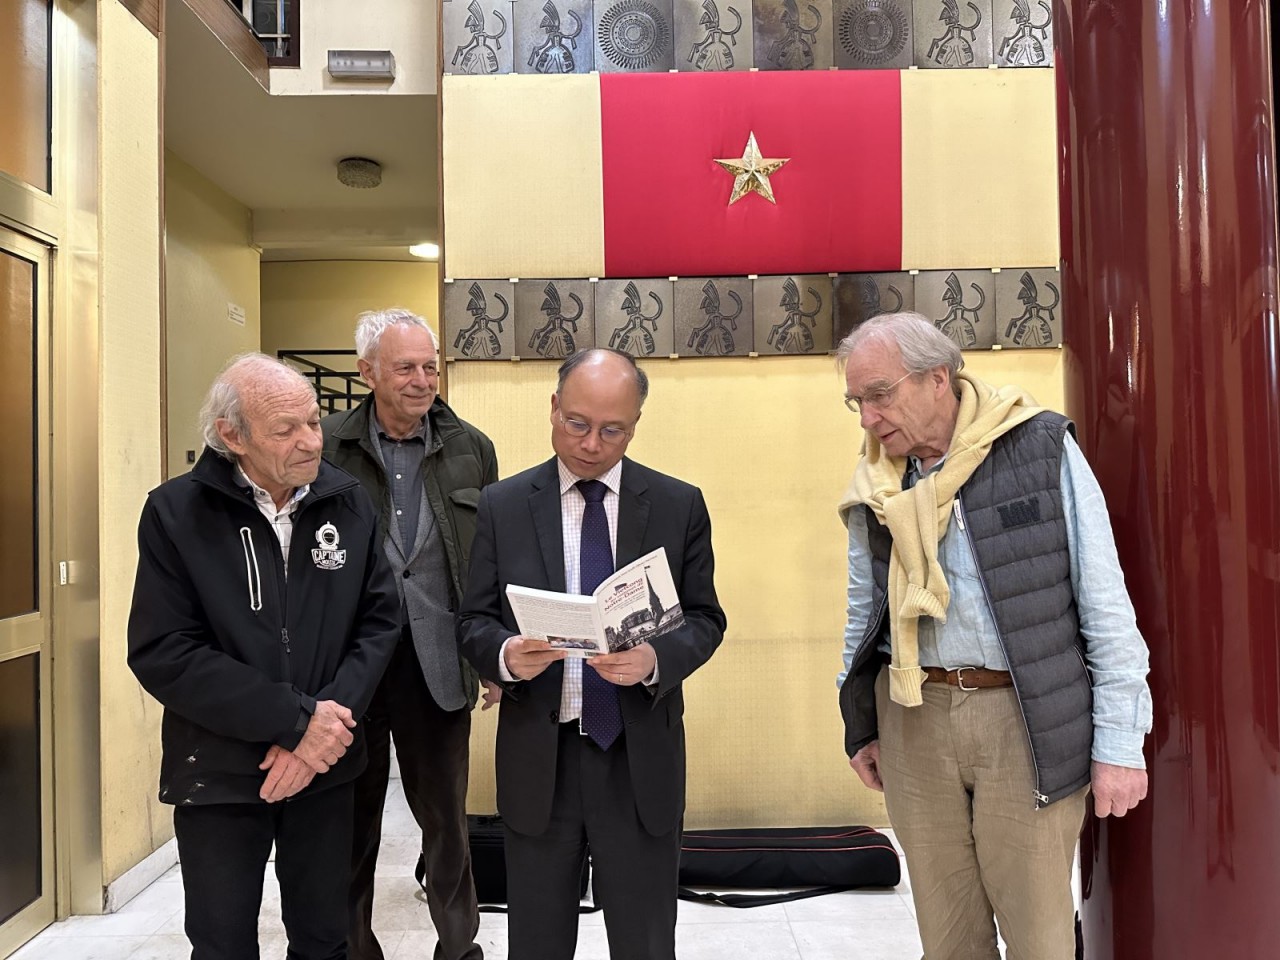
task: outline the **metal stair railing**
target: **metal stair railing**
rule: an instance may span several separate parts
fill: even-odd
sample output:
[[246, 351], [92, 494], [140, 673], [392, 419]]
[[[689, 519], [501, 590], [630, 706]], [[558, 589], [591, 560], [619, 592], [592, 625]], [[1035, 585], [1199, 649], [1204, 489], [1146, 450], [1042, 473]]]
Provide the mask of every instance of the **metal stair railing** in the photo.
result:
[[312, 359], [314, 357], [343, 357], [353, 361], [357, 355], [353, 349], [282, 350], [277, 351], [277, 358], [296, 369], [313, 384], [322, 413], [329, 413], [350, 409], [359, 403], [369, 392], [368, 387], [360, 377], [358, 370], [337, 369]]

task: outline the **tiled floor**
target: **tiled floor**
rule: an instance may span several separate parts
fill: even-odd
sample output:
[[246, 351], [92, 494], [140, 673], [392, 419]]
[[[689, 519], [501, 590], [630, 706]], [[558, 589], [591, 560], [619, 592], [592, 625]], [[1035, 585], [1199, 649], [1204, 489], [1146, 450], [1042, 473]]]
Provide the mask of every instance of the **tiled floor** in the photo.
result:
[[[682, 902], [679, 908], [678, 955], [683, 960], [917, 960], [921, 956], [905, 869], [903, 884], [895, 890], [837, 894], [785, 904], [741, 910]], [[55, 924], [13, 956], [17, 960], [186, 960], [190, 949], [184, 936], [180, 867], [176, 867], [115, 914], [101, 917], [74, 917]], [[388, 960], [428, 960], [436, 943], [429, 914], [411, 874], [416, 857], [416, 829], [397, 780], [388, 795], [374, 922]], [[269, 872], [260, 923], [263, 960], [282, 960], [286, 945], [279, 917], [279, 887]], [[583, 915], [576, 960], [607, 960], [608, 953], [601, 914]], [[506, 957], [506, 922], [502, 915], [482, 914], [480, 940], [487, 956], [499, 960]]]

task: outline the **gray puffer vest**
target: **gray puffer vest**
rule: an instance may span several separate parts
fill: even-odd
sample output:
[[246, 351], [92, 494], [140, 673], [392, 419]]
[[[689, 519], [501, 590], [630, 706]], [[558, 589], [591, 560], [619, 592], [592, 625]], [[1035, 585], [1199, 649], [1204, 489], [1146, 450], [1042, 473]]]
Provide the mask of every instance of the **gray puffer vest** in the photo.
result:
[[[1022, 709], [1037, 777], [1035, 801], [1041, 807], [1069, 795], [1089, 782], [1093, 731], [1091, 683], [1086, 668], [1073, 589], [1060, 483], [1063, 440], [1071, 422], [1059, 415], [1045, 412], [1001, 437], [958, 494], [960, 530], [969, 539]], [[874, 580], [873, 612], [839, 695], [849, 756], [878, 737], [874, 684], [883, 659], [876, 651], [889, 629], [886, 611], [890, 533], [865, 506]]]

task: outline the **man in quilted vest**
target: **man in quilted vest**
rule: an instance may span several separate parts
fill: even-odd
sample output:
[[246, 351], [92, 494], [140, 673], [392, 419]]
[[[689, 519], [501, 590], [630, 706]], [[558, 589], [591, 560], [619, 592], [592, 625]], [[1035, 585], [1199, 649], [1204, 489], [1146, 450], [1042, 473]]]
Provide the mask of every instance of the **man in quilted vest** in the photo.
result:
[[846, 375], [845, 402], [866, 431], [862, 455], [839, 509], [849, 531], [849, 589], [840, 700], [851, 767], [867, 787], [884, 792], [887, 812], [906, 855], [922, 943], [928, 960], [998, 960], [997, 921], [1011, 960], [1071, 960], [1074, 956], [1072, 862], [1089, 792], [1098, 816], [1122, 816], [1145, 796], [1147, 783], [1142, 745], [1152, 723], [1147, 654], [1125, 586], [1101, 490], [1073, 437], [1071, 423], [1014, 387], [993, 387], [963, 372], [957, 345], [919, 314], [899, 313], [875, 317], [846, 337], [837, 350]]

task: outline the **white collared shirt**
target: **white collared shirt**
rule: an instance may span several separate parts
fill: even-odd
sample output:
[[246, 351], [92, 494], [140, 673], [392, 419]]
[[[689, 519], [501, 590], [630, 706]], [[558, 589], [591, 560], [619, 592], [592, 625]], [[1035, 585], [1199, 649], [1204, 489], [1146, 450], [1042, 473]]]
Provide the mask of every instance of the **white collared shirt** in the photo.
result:
[[[557, 459], [561, 502], [565, 587], [565, 592], [575, 594], [580, 592], [581, 535], [586, 502], [576, 485], [581, 478], [572, 473], [561, 460]], [[559, 719], [561, 723], [579, 719], [581, 715], [583, 661], [579, 658], [566, 658], [563, 662], [563, 681]], [[621, 460], [598, 479], [607, 487], [603, 503], [608, 522], [610, 545], [616, 564], [620, 482], [622, 465]], [[517, 678], [506, 668], [504, 643], [499, 659], [499, 671], [501, 679], [506, 682], [514, 682]]]
[[252, 491], [254, 501], [260, 511], [269, 522], [279, 541], [286, 578], [293, 523], [293, 516], [298, 504], [309, 492], [310, 485], [306, 484], [296, 488], [290, 498], [283, 507], [277, 508], [271, 495], [248, 477], [238, 462], [236, 466], [237, 481], [246, 486]]

